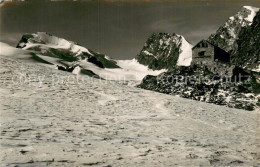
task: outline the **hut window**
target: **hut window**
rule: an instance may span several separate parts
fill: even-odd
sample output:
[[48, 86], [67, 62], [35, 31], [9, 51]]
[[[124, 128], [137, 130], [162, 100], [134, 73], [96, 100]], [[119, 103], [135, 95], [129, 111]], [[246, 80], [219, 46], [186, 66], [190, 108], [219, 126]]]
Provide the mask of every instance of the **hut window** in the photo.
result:
[[198, 53], [199, 56], [202, 57], [200, 56], [205, 56], [205, 51], [202, 51]]
[[208, 47], [207, 43], [202, 43], [202, 46], [203, 48]]

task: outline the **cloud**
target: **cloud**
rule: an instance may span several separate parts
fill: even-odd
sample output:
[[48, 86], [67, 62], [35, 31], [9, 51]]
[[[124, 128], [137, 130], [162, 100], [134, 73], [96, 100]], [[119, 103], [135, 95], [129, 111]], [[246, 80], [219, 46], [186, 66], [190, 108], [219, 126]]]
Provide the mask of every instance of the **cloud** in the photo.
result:
[[202, 27], [198, 27], [198, 28], [188, 32], [189, 33], [184, 34], [187, 36], [184, 36], [194, 44], [196, 44], [198, 41], [199, 43], [198, 39], [200, 40], [208, 38], [211, 34], [215, 33], [217, 29], [217, 26], [200, 26]]
[[6, 5], [17, 3], [20, 3], [25, 1], [23, 0], [0, 0], [0, 8]]
[[185, 22], [182, 20], [175, 18], [177, 19], [173, 19], [167, 18], [166, 19], [158, 20], [154, 22], [150, 25], [150, 29], [154, 31], [170, 32], [174, 32], [174, 30], [179, 29], [176, 27], [180, 27], [185, 25]]

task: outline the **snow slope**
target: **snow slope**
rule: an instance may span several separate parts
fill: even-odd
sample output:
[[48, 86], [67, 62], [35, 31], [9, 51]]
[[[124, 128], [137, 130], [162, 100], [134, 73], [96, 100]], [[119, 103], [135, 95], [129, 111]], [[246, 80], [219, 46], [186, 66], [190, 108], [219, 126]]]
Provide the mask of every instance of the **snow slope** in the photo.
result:
[[134, 59], [132, 60], [118, 60], [116, 61], [118, 66], [122, 68], [114, 68], [116, 69], [107, 68], [103, 69], [98, 67], [93, 64], [83, 60], [78, 64], [82, 67], [90, 70], [94, 72], [94, 73], [107, 80], [122, 80], [129, 81], [131, 80], [140, 81], [147, 75], [157, 75], [163, 72], [165, 72], [165, 70], [156, 70], [154, 71], [150, 69], [146, 66], [142, 65], [139, 63]]
[[[259, 111], [249, 112], [195, 101], [121, 85], [112, 81], [108, 82], [87, 77], [83, 83], [69, 82], [76, 76], [70, 73], [56, 70], [42, 66], [4, 58], [0, 55], [0, 105], [1, 141], [0, 158], [1, 166], [145, 166], [153, 167], [164, 166], [259, 166]], [[13, 82], [10, 78], [22, 75], [31, 77], [31, 82]], [[63, 80], [53, 80], [53, 76], [63, 78]]]
[[182, 45], [181, 43], [180, 53], [177, 63], [178, 66], [190, 66], [192, 59], [192, 48], [193, 46], [188, 42], [186, 40], [183, 36], [181, 36], [182, 38], [182, 43], [181, 41]]
[[77, 55], [79, 55], [83, 52], [85, 52], [91, 55], [92, 55], [87, 48], [80, 46], [71, 41], [65, 40], [65, 39], [50, 35], [45, 32], [38, 32], [34, 34], [31, 34], [35, 37], [31, 39], [29, 39], [28, 43], [24, 44], [25, 43], [19, 43], [19, 46], [26, 50], [33, 47], [38, 46], [43, 46], [58, 49], [64, 49], [68, 50]]
[[[85, 60], [81, 60], [78, 62], [66, 62], [66, 64], [71, 65], [79, 65], [85, 69], [91, 70], [102, 78], [109, 80], [120, 80], [129, 81], [131, 80], [136, 81], [140, 81], [147, 75], [158, 75], [166, 70], [158, 70], [154, 71], [147, 68], [149, 67], [139, 64], [135, 59], [131, 60], [120, 60], [116, 61], [120, 68], [110, 69], [112, 68], [101, 68], [92, 63]], [[27, 61], [40, 64], [47, 67], [56, 68], [56, 65], [63, 66], [59, 58], [57, 58], [35, 54], [42, 59], [54, 65], [43, 64], [45, 63], [40, 63], [32, 59], [31, 52], [29, 51], [15, 48], [4, 43], [0, 43], [0, 55], [9, 57], [15, 59], [22, 59], [23, 61]], [[24, 49], [38, 45], [60, 48], [70, 48], [71, 45], [65, 40], [61, 40], [56, 37], [50, 39], [45, 37], [44, 35], [41, 35], [41, 40], [46, 42], [49, 44], [27, 44]], [[72, 72], [75, 74], [80, 74], [81, 70], [79, 67]], [[87, 51], [82, 49], [81, 51]], [[75, 49], [75, 46], [73, 45]], [[81, 52], [76, 52], [79, 53]]]
[[30, 53], [29, 51], [25, 51], [20, 49], [15, 48], [5, 43], [1, 42], [0, 43], [0, 55], [3, 56], [7, 56], [11, 57], [10, 56], [14, 58], [14, 57], [18, 56], [26, 58], [30, 57]]
[[130, 78], [134, 78], [131, 80], [141, 80], [147, 75], [153, 75], [155, 76], [160, 74], [161, 73], [166, 71], [165, 69], [159, 70], [152, 70], [148, 68], [148, 66], [143, 65], [139, 63], [138, 63], [136, 59], [131, 59], [133, 60], [117, 60], [117, 65], [121, 67], [121, 69], [107, 69], [108, 71], [118, 73], [118, 74], [130, 76]]
[[46, 66], [52, 68], [56, 68], [56, 65], [62, 65], [60, 66], [64, 65], [60, 63], [58, 58], [49, 57], [37, 54], [34, 55], [36, 56], [42, 60], [48, 62], [52, 63], [53, 64], [49, 64], [43, 63], [34, 59], [33, 58], [32, 54], [34, 53], [33, 51], [29, 51], [16, 48], [9, 45], [5, 43], [1, 42], [0, 43], [0, 56], [3, 56], [17, 60], [20, 60], [24, 62], [31, 63], [40, 64], [38, 65]]

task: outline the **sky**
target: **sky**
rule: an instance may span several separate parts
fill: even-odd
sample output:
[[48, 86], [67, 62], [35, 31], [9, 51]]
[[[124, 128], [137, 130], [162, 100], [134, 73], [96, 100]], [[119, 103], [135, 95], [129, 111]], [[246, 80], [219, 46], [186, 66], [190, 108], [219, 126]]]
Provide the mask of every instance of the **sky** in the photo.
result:
[[22, 35], [26, 33], [47, 32], [51, 34], [77, 43], [94, 51], [102, 53], [116, 59], [132, 59], [140, 52], [145, 42], [152, 33], [166, 32], [171, 34], [176, 33], [184, 36], [190, 43], [195, 44], [201, 40], [206, 38], [213, 33], [231, 16], [235, 14], [245, 5], [260, 7], [260, 0], [97, 0], [65, 1], [51, 2], [47, 0], [43, 0], [39, 1], [35, 0], [25, 0], [25, 2], [19, 3], [11, 3], [1, 4], [0, 11], [0, 41], [15, 46], [19, 41]]

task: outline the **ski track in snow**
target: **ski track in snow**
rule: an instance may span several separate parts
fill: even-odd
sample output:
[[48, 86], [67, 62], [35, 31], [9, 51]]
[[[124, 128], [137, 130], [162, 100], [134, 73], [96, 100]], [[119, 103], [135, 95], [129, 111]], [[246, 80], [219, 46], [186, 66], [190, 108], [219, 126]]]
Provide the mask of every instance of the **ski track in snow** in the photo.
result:
[[108, 103], [114, 101], [118, 100], [118, 98], [112, 95], [109, 95], [102, 91], [101, 92], [93, 91], [91, 92], [94, 94], [100, 95], [100, 99], [98, 101], [99, 104], [104, 105], [108, 105]]
[[[84, 84], [71, 83], [67, 85], [63, 83], [53, 85], [51, 76], [56, 75], [66, 77], [75, 75], [65, 72], [29, 63], [24, 63], [6, 58], [0, 57], [0, 91], [1, 141], [0, 158], [3, 166], [28, 166], [32, 165], [37, 166], [141, 166], [231, 166], [252, 165], [259, 166], [259, 111], [251, 112], [204, 103], [126, 86], [114, 81], [106, 82], [91, 78]], [[40, 86], [36, 76], [31, 84], [13, 84], [12, 77], [20, 74], [45, 76], [45, 79]]]
[[[161, 102], [157, 102], [155, 105], [155, 108], [158, 108], [156, 109], [160, 112], [160, 116], [166, 116], [166, 117], [170, 115], [168, 114], [172, 111], [165, 106], [168, 104], [170, 104], [170, 102], [160, 101]], [[174, 115], [177, 116], [179, 116], [179, 114]], [[174, 113], [173, 111], [172, 114]]]

